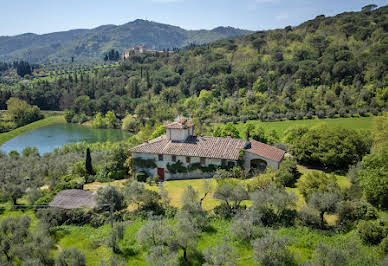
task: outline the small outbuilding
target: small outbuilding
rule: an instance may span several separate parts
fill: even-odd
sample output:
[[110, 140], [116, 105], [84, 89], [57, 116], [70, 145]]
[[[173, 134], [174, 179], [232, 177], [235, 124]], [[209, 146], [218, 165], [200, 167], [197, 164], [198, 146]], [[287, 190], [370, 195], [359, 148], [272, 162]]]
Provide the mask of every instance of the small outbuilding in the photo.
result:
[[67, 209], [71, 209], [75, 208], [84, 207], [93, 208], [97, 206], [97, 204], [95, 198], [95, 192], [88, 191], [84, 190], [74, 189], [69, 189], [67, 190], [63, 190], [57, 193], [53, 200], [49, 203], [49, 206], [52, 207]]

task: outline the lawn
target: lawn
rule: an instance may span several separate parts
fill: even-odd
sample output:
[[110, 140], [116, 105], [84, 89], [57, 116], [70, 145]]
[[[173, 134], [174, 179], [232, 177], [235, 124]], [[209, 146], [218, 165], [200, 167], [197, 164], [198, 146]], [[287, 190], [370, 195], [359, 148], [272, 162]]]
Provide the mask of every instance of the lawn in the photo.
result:
[[66, 123], [63, 116], [51, 116], [46, 118], [29, 124], [18, 128], [8, 132], [0, 134], [0, 145], [4, 144], [6, 142], [11, 139], [15, 137], [23, 134], [35, 129], [46, 126], [54, 124], [62, 123]]
[[[281, 138], [284, 133], [288, 128], [297, 126], [301, 126], [312, 127], [319, 124], [326, 124], [330, 127], [342, 127], [352, 129], [371, 129], [373, 125], [374, 117], [356, 117], [352, 118], [344, 118], [322, 119], [300, 120], [291, 120], [271, 122], [262, 122], [258, 120], [252, 120], [262, 127], [267, 131], [274, 130], [278, 133]], [[237, 125], [240, 132], [241, 137], [245, 135], [245, 124], [240, 122]]]
[[[191, 185], [198, 193], [198, 195], [201, 199], [204, 195], [204, 189], [203, 185], [205, 180], [201, 179], [190, 179], [188, 180], [173, 180], [164, 182], [161, 184], [168, 192], [169, 197], [171, 201], [170, 202], [172, 206], [180, 208], [182, 205], [181, 199], [184, 191], [187, 186]], [[84, 185], [85, 190], [95, 191], [99, 188], [109, 185], [115, 185], [123, 188], [125, 183], [129, 179], [124, 179], [105, 183], [95, 182], [88, 184]], [[219, 200], [213, 198], [213, 193], [209, 193], [203, 202], [203, 208], [206, 210], [211, 210], [215, 207], [220, 204]], [[349, 188], [351, 184], [347, 177], [339, 175], [336, 175], [338, 186], [343, 189]], [[287, 188], [287, 191], [293, 191], [298, 197], [297, 206], [298, 210], [306, 204], [302, 196], [299, 192], [297, 188]], [[319, 171], [315, 170], [309, 169], [303, 166], [298, 165], [298, 170], [304, 175], [312, 171]], [[159, 190], [158, 186], [154, 184], [150, 185], [146, 184], [146, 188], [149, 189], [158, 191]], [[213, 190], [216, 186], [216, 182], [215, 179], [207, 179], [207, 181], [211, 183]], [[248, 179], [243, 181], [241, 181], [246, 183], [252, 181]], [[245, 201], [244, 204], [250, 205], [250, 201]]]

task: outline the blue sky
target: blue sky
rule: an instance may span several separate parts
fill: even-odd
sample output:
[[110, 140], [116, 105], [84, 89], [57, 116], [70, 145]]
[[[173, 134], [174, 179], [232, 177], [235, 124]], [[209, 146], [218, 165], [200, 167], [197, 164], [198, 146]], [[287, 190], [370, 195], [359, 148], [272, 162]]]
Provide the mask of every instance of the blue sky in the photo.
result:
[[107, 24], [113, 24], [120, 25], [139, 18], [179, 26], [186, 29], [209, 29], [219, 26], [230, 26], [254, 30], [281, 28], [288, 25], [297, 25], [320, 14], [331, 16], [346, 11], [358, 11], [364, 6], [371, 3], [381, 6], [388, 4], [388, 0], [20, 0], [16, 1], [10, 0], [0, 0], [0, 35], [14, 35], [28, 32], [39, 33], [39, 34], [78, 28], [91, 28]]

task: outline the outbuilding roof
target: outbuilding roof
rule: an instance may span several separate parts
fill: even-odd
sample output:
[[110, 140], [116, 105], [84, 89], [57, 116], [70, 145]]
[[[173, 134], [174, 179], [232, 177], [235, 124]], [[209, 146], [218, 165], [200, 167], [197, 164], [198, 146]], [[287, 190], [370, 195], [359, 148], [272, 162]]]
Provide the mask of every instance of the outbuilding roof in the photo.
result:
[[185, 142], [175, 142], [168, 139], [166, 135], [164, 135], [130, 149], [129, 152], [174, 155], [181, 156], [200, 157], [233, 160], [238, 160], [240, 151], [242, 149], [255, 154], [274, 161], [279, 162], [282, 160], [285, 153], [283, 150], [277, 148], [254, 140], [249, 143], [251, 143], [250, 148], [247, 141], [242, 139], [213, 137], [206, 136], [202, 137], [193, 136], [189, 136]]
[[282, 161], [283, 158], [285, 154], [285, 151], [270, 145], [268, 145], [264, 143], [253, 140], [251, 142], [250, 140], [251, 146], [251, 147], [246, 149], [246, 151], [274, 161], [278, 162]]
[[88, 207], [92, 208], [97, 206], [94, 195], [95, 197], [94, 192], [77, 189], [70, 189], [66, 190], [63, 190], [57, 193], [53, 200], [49, 203], [49, 207], [54, 207], [67, 209], [71, 209], [81, 207]]

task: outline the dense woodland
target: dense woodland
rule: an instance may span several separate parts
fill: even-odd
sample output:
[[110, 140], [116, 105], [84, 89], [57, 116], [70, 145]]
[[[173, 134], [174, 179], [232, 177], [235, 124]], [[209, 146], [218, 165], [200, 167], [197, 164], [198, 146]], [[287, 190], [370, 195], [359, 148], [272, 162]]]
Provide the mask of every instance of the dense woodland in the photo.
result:
[[77, 114], [92, 116], [99, 112], [104, 114], [111, 110], [121, 119], [127, 114], [135, 114], [141, 119], [152, 119], [156, 121], [171, 119], [179, 114], [192, 115], [203, 121], [228, 121], [250, 119], [275, 120], [281, 118], [295, 119], [310, 118], [315, 115], [322, 117], [343, 116], [356, 113], [363, 115], [368, 112], [376, 113], [387, 107], [388, 92], [387, 59], [388, 40], [387, 25], [388, 7], [382, 7], [372, 11], [344, 13], [333, 17], [319, 16], [296, 27], [288, 27], [284, 29], [258, 32], [244, 37], [215, 42], [209, 45], [188, 48], [173, 54], [160, 54], [155, 56], [150, 54], [134, 55], [117, 67], [108, 69], [98, 68], [92, 71], [75, 71], [58, 78], [37, 79], [30, 82], [20, 82], [13, 85], [1, 85], [0, 98], [0, 109], [4, 109], [8, 98], [14, 96], [22, 99], [45, 110], [58, 110], [71, 109]]

